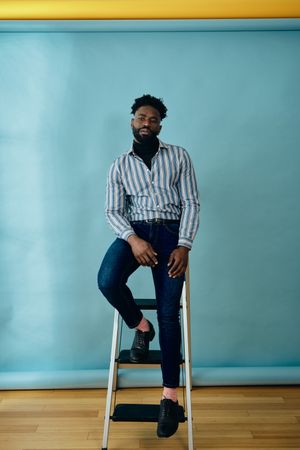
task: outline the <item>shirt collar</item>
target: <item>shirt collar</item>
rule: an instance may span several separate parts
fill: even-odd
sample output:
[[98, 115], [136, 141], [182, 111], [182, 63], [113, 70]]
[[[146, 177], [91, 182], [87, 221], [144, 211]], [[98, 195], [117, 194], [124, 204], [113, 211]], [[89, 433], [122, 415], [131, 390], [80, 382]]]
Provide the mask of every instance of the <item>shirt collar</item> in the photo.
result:
[[[159, 150], [162, 149], [166, 149], [168, 148], [166, 143], [165, 143], [159, 139]], [[127, 153], [130, 154], [134, 154], [133, 148], [131, 145], [131, 147]]]

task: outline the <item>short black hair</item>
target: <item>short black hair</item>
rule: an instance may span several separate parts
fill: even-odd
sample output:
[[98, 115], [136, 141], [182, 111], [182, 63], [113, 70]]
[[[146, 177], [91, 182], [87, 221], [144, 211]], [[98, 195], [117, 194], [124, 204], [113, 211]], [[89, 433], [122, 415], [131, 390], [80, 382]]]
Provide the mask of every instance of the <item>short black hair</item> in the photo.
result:
[[151, 106], [156, 109], [159, 113], [161, 117], [161, 120], [165, 118], [167, 116], [166, 111], [167, 113], [167, 109], [163, 102], [163, 99], [159, 98], [157, 98], [148, 94], [146, 94], [141, 97], [137, 98], [136, 98], [133, 104], [131, 109], [131, 113], [135, 115], [136, 110], [142, 106]]

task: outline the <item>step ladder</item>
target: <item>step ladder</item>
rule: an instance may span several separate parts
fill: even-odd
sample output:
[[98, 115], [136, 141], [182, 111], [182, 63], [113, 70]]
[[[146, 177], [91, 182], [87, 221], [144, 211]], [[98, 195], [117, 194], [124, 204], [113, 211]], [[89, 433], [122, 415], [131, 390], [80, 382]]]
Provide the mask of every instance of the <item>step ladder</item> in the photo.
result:
[[[130, 350], [118, 350], [121, 346], [121, 341], [120, 325], [123, 320], [116, 309], [114, 315], [111, 352], [110, 363], [104, 422], [102, 446], [102, 450], [108, 450], [108, 438], [110, 421], [145, 422], [158, 422], [160, 404], [116, 404], [116, 398], [118, 386], [118, 369], [123, 368], [153, 368], [160, 367], [160, 350], [149, 350], [149, 354], [147, 359], [141, 363], [131, 363], [129, 359]], [[191, 381], [191, 368], [190, 304], [189, 273], [189, 269], [187, 269], [183, 286], [180, 304], [181, 316], [181, 328], [183, 347], [183, 358], [181, 358], [181, 366], [183, 374], [181, 385], [184, 395], [185, 400], [183, 406], [179, 406], [179, 422], [183, 423], [187, 421], [188, 435], [188, 450], [194, 450], [193, 441], [192, 416], [191, 395], [192, 384]], [[156, 299], [134, 299], [142, 310], [156, 310]], [[112, 401], [114, 393], [114, 402]]]

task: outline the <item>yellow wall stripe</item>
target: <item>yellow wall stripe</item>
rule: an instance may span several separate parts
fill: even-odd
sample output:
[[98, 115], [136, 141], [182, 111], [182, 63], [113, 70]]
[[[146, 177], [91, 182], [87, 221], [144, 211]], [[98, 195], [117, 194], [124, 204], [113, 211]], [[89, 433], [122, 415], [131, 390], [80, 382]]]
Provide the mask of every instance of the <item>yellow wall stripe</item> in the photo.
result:
[[153, 0], [149, 1], [133, 0], [41, 0], [0, 0], [0, 19], [9, 20], [22, 20], [37, 19], [41, 20], [102, 19], [215, 19], [244, 18], [300, 18], [300, 0]]

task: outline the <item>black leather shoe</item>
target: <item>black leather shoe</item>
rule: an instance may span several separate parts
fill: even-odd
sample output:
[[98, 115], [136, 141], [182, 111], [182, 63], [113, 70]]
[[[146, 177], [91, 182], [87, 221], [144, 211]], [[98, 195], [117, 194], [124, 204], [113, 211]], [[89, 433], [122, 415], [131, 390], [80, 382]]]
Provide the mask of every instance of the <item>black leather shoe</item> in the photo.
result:
[[166, 438], [171, 436], [178, 430], [179, 414], [178, 401], [175, 402], [169, 399], [163, 399], [160, 403], [160, 409], [158, 418], [157, 435], [159, 437], [164, 437]]
[[150, 330], [146, 332], [139, 331], [141, 330], [136, 330], [134, 340], [130, 352], [130, 358], [129, 356], [130, 361], [134, 363], [138, 363], [143, 361], [147, 358], [149, 351], [149, 342], [152, 341], [155, 335], [155, 331], [153, 326], [150, 321], [148, 321]]

